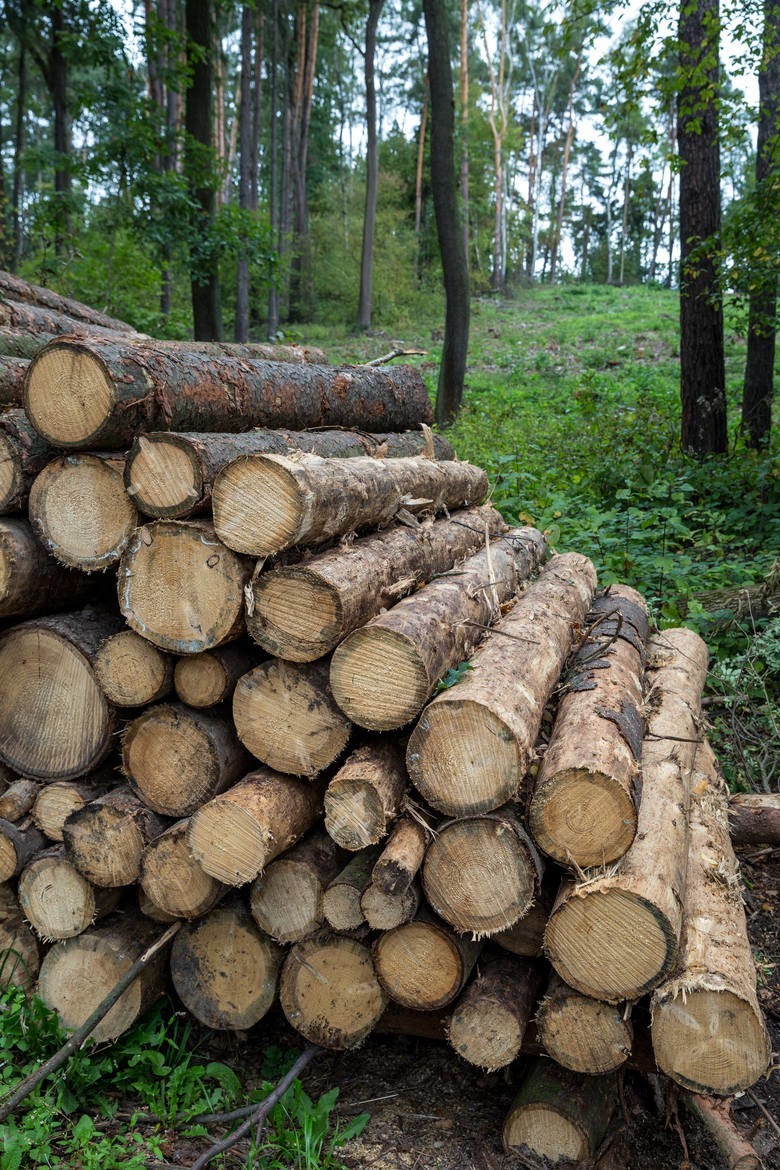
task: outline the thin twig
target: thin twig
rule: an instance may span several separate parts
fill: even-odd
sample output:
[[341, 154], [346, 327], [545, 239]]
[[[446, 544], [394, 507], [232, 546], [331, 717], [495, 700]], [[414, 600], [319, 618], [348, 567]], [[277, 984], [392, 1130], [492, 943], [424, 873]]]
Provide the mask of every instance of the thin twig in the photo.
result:
[[776, 1121], [751, 1089], [747, 1089], [747, 1093], [750, 1097], [756, 1106], [766, 1118], [776, 1133], [780, 1136], [780, 1127]]
[[416, 349], [407, 349], [397, 348], [383, 356], [368, 361], [362, 364], [371, 367], [380, 366], [389, 362], [398, 357], [415, 356], [427, 356], [427, 351]]

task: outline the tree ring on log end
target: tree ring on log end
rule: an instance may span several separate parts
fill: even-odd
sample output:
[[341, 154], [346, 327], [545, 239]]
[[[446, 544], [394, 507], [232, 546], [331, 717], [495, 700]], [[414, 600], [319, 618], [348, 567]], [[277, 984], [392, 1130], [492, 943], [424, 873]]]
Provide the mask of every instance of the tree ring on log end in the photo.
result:
[[420, 711], [429, 695], [432, 684], [418, 651], [412, 640], [398, 632], [369, 625], [356, 631], [337, 647], [331, 661], [330, 679], [332, 692], [339, 706], [353, 722], [367, 729], [381, 731], [397, 729], [409, 723]]
[[262, 557], [269, 556], [297, 542], [305, 515], [305, 500], [294, 476], [284, 466], [265, 456], [248, 455], [238, 457], [225, 467], [216, 477], [212, 491], [212, 500], [215, 528], [221, 540], [236, 552]]
[[238, 886], [254, 879], [264, 867], [268, 848], [267, 837], [255, 819], [242, 808], [222, 796], [202, 806], [192, 818], [187, 831], [187, 842], [194, 857], [208, 874], [227, 885]]
[[607, 864], [623, 856], [634, 840], [637, 823], [636, 807], [630, 793], [611, 776], [584, 768], [572, 768], [557, 773], [538, 786], [532, 799], [529, 811], [529, 828], [536, 842], [543, 851], [563, 865], [575, 864], [583, 869]]
[[297, 862], [282, 855], [269, 866], [265, 873], [254, 881], [250, 890], [250, 910], [259, 927], [280, 943], [297, 942], [323, 925], [323, 887], [316, 875]]
[[[488, 1072], [493, 1072], [510, 1064], [519, 1055], [525, 1030], [515, 1013], [497, 998], [481, 999], [478, 1019], [475, 1023], [473, 1012], [461, 1010], [461, 1004], [456, 1005], [448, 1026], [448, 1039], [455, 1052], [464, 1059]], [[474, 1035], [475, 1027], [478, 1027], [478, 1046], [475, 1046]]]
[[[69, 1032], [78, 1028], [98, 1006], [130, 967], [133, 960], [130, 956], [123, 954], [97, 935], [83, 934], [75, 938], [56, 944], [46, 955], [41, 968], [39, 983], [39, 996], [57, 1013], [62, 1027]], [[134, 1023], [142, 1007], [141, 980], [135, 980], [90, 1035], [91, 1039], [98, 1043], [115, 1039]]]
[[135, 504], [140, 510], [156, 517], [174, 519], [188, 514], [203, 495], [203, 477], [197, 461], [188, 442], [176, 436], [163, 433], [139, 435], [128, 455], [125, 470], [125, 485]]
[[209, 651], [179, 659], [174, 668], [174, 684], [179, 698], [188, 705], [199, 709], [210, 707], [221, 701], [226, 691], [226, 673], [222, 662]]
[[382, 985], [393, 1000], [405, 1007], [415, 1010], [432, 1011], [446, 1006], [453, 1001], [462, 987], [465, 975], [463, 957], [456, 941], [446, 929], [427, 921], [414, 921], [386, 932], [377, 939], [374, 950], [376, 971]]
[[22, 487], [22, 475], [16, 447], [10, 437], [0, 433], [0, 513], [16, 499]]
[[143, 712], [128, 727], [122, 746], [123, 769], [146, 805], [154, 811], [167, 816], [184, 817], [194, 812], [213, 794], [214, 784], [220, 775], [219, 749], [211, 740], [207, 731], [186, 709], [175, 705], [162, 704]]
[[56, 446], [68, 448], [88, 446], [99, 437], [101, 430], [112, 414], [117, 399], [114, 384], [108, 371], [97, 357], [71, 340], [65, 345], [52, 343], [36, 356], [29, 369], [24, 388], [24, 406], [37, 431]]
[[56, 859], [44, 857], [32, 861], [21, 874], [19, 885], [19, 900], [25, 915], [44, 938], [61, 940], [77, 936], [91, 925], [96, 915], [96, 900], [93, 886], [74, 866], [61, 857]]
[[624, 1064], [631, 1052], [632, 1032], [630, 1021], [626, 1019], [622, 1008], [572, 992], [568, 994], [559, 992], [555, 997], [542, 1001], [537, 1011], [536, 1020], [539, 1037], [545, 1049], [556, 1063], [575, 1072], [591, 1075], [601, 1075], [613, 1071]]
[[525, 1146], [539, 1157], [554, 1162], [565, 1160], [569, 1162], [581, 1162], [590, 1154], [590, 1144], [585, 1134], [571, 1118], [563, 1116], [560, 1111], [544, 1103], [528, 1103], [512, 1109], [506, 1119], [503, 1130], [503, 1143], [506, 1150], [511, 1152]]
[[256, 575], [253, 581], [254, 613], [247, 620], [248, 633], [259, 645], [275, 656], [297, 662], [312, 661], [327, 654], [338, 642], [341, 636], [342, 616], [341, 600], [336, 589], [314, 573], [296, 567]]
[[109, 701], [119, 706], [142, 706], [160, 697], [165, 692], [171, 660], [149, 641], [133, 631], [125, 629], [110, 637], [99, 647], [94, 660], [94, 669], [101, 686]]
[[295, 945], [289, 953], [283, 968], [280, 989], [281, 1006], [289, 1023], [312, 1043], [331, 1049], [343, 1049], [355, 1047], [373, 1030], [387, 1004], [386, 994], [375, 974], [370, 952], [364, 945], [351, 938], [321, 932]]

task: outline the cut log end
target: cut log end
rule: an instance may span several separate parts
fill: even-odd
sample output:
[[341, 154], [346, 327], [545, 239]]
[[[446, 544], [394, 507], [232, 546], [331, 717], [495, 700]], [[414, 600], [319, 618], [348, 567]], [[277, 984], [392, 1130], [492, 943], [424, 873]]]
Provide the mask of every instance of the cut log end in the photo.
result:
[[[415, 1010], [432, 1011], [450, 1004], [461, 990], [476, 954], [473, 944], [463, 943], [445, 927], [423, 918], [382, 934], [374, 945], [374, 959], [378, 977], [391, 998], [402, 1006]], [[468, 959], [463, 951], [465, 946], [469, 951]]]
[[[22, 873], [19, 884], [19, 900], [24, 913], [42, 938], [60, 940], [75, 937], [87, 929], [95, 920], [98, 910], [98, 900], [95, 889], [62, 855], [36, 858]], [[118, 899], [118, 892], [112, 890], [109, 901], [104, 900], [103, 913], [114, 908]]]
[[38, 355], [28, 373], [24, 394], [24, 406], [39, 433], [57, 446], [67, 448], [88, 446], [95, 439], [110, 416], [115, 404], [115, 390], [109, 374], [98, 359], [71, 339], [65, 346], [54, 342]]
[[144, 706], [164, 696], [170, 689], [172, 674], [172, 660], [150, 642], [132, 630], [123, 630], [107, 640], [99, 649], [95, 657], [94, 668], [99, 682], [109, 701], [121, 707], [131, 707]]
[[342, 781], [335, 787], [331, 786], [325, 794], [325, 823], [328, 833], [342, 848], [355, 851], [378, 842], [385, 833], [385, 812], [380, 794], [367, 782], [355, 778]]
[[251, 815], [228, 799], [222, 798], [205, 804], [191, 820], [188, 831], [188, 844], [194, 856], [211, 876], [228, 885], [238, 886], [254, 879], [264, 868], [269, 848], [268, 836]]
[[[295, 478], [283, 465], [265, 457], [249, 455], [236, 459], [219, 474], [215, 481], [212, 496], [215, 525], [221, 540], [236, 552], [263, 557], [268, 556], [295, 543], [304, 513], [305, 502]], [[250, 515], [252, 522], [248, 529], [247, 520]]]
[[38, 943], [31, 927], [22, 918], [18, 910], [0, 916], [0, 990], [12, 986], [17, 986], [30, 991], [35, 984], [40, 966], [40, 955]]
[[551, 998], [543, 1000], [538, 1009], [536, 1019], [539, 1038], [545, 1049], [558, 1064], [575, 1072], [591, 1075], [605, 1074], [622, 1066], [630, 1056], [632, 1044], [632, 1028], [622, 1009], [566, 989]]
[[118, 561], [137, 525], [137, 512], [125, 490], [121, 472], [115, 464], [97, 456], [80, 453], [53, 459], [36, 478], [30, 491], [29, 508], [31, 523], [46, 549], [64, 565], [86, 571], [102, 570]]
[[255, 880], [250, 893], [250, 909], [259, 926], [280, 943], [298, 942], [317, 929], [323, 924], [323, 893], [322, 884], [315, 873], [309, 872], [299, 865], [282, 857], [269, 866], [265, 875]]
[[610, 775], [595, 773], [583, 768], [574, 769], [558, 772], [549, 783], [540, 785], [534, 794], [529, 811], [529, 829], [541, 849], [563, 865], [571, 865], [574, 856], [580, 869], [604, 865], [623, 856], [633, 842], [636, 832], [637, 816], [636, 807], [630, 793]]
[[448, 1027], [448, 1039], [453, 1048], [463, 1059], [489, 1072], [493, 1072], [510, 1064], [519, 1055], [525, 1030], [515, 1013], [506, 1005], [495, 1000], [481, 1004], [478, 1019], [456, 1007]]
[[129, 457], [126, 481], [136, 506], [141, 510], [155, 516], [173, 519], [187, 514], [195, 501], [200, 499], [203, 489], [203, 479], [198, 463], [189, 445], [174, 436], [155, 434], [139, 437]]
[[563, 1161], [579, 1163], [589, 1157], [590, 1147], [585, 1129], [577, 1121], [563, 1115], [555, 1108], [543, 1102], [524, 1104], [510, 1111], [504, 1125], [503, 1134], [504, 1147], [508, 1152], [519, 1151], [525, 1146], [538, 1156], [553, 1163]]
[[226, 697], [226, 681], [224, 668], [218, 659], [210, 652], [203, 653], [180, 659], [176, 664], [174, 672], [174, 684], [178, 697], [189, 706], [201, 709], [215, 705]]
[[333, 653], [330, 676], [331, 688], [338, 705], [353, 722], [369, 730], [384, 731], [400, 728], [410, 722], [420, 711], [430, 693], [431, 683], [414, 642], [397, 632], [369, 626], [354, 632]]
[[389, 931], [413, 919], [419, 906], [420, 894], [415, 884], [400, 893], [389, 894], [372, 883], [364, 892], [360, 901], [361, 910], [368, 925], [375, 930]]
[[186, 841], [187, 821], [180, 821], [147, 845], [141, 857], [139, 879], [142, 891], [153, 906], [172, 918], [194, 919], [211, 909], [228, 888], [206, 873], [191, 856]]
[[[278, 569], [274, 573], [256, 575], [253, 585], [255, 603], [253, 616], [247, 618], [247, 628], [252, 638], [271, 654], [290, 661], [301, 662], [313, 661], [327, 654], [338, 641], [342, 619], [340, 598], [337, 590], [327, 582], [300, 569], [286, 574], [284, 569]], [[329, 636], [329, 631], [335, 631], [335, 639]]]

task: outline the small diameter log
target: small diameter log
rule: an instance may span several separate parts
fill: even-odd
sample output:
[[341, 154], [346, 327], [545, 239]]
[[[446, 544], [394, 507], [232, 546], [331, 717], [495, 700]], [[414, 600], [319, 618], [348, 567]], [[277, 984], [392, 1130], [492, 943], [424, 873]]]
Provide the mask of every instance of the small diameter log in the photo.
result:
[[259, 930], [242, 901], [234, 898], [178, 931], [171, 954], [171, 973], [175, 989], [188, 1011], [209, 1028], [238, 1030], [250, 1028], [264, 1017], [274, 1002], [283, 954], [282, 949]]
[[23, 391], [24, 381], [29, 364], [29, 359], [24, 359], [12, 356], [0, 355], [0, 409], [7, 406], [20, 408], [23, 400]]
[[534, 903], [528, 912], [512, 926], [491, 936], [491, 942], [499, 945], [505, 950], [516, 955], [531, 958], [542, 956], [545, 927], [547, 923], [551, 902], [545, 898], [543, 890], [541, 895]]
[[0, 326], [0, 352], [5, 356], [29, 360], [49, 341], [53, 339], [54, 335], [46, 333], [32, 333], [28, 331], [7, 326]]
[[349, 635], [334, 651], [331, 664], [331, 685], [336, 701], [353, 722], [373, 730], [391, 730], [401, 727], [418, 715], [444, 673], [471, 655], [487, 629], [500, 615], [500, 608], [514, 596], [521, 581], [532, 575], [547, 555], [545, 538], [534, 528], [517, 529], [466, 560]]
[[324, 796], [325, 826], [329, 834], [342, 848], [355, 851], [377, 843], [387, 835], [389, 825], [399, 813], [408, 783], [402, 751], [396, 743], [378, 741], [360, 747], [351, 753], [330, 782]]
[[30, 817], [18, 824], [5, 820], [0, 820], [0, 882], [5, 882], [16, 876], [35, 856], [45, 850], [48, 843], [46, 839], [33, 823]]
[[539, 984], [539, 972], [536, 966], [528, 961], [506, 956], [488, 962], [460, 998], [449, 1021], [446, 1035], [455, 1052], [468, 1062], [488, 1072], [493, 1072], [508, 1065], [519, 1055], [528, 1023], [532, 1015]]
[[141, 707], [162, 699], [170, 693], [173, 683], [175, 659], [132, 630], [124, 629], [105, 640], [99, 648], [94, 661], [94, 667], [97, 678], [108, 700], [119, 707]]
[[487, 812], [517, 798], [532, 759], [544, 710], [596, 590], [596, 572], [591, 562], [581, 554], [571, 553], [554, 557], [519, 598], [514, 607], [495, 626], [473, 656], [471, 668], [455, 686], [441, 692], [424, 711], [408, 742], [407, 765], [413, 783], [432, 807], [453, 817]]
[[273, 655], [293, 661], [312, 661], [332, 651], [346, 636], [420, 586], [484, 547], [487, 539], [506, 531], [506, 524], [491, 506], [464, 509], [447, 519], [427, 519], [417, 527], [398, 525], [382, 533], [363, 537], [310, 558], [301, 563], [264, 571], [260, 563], [251, 581], [246, 626], [251, 637]]
[[586, 622], [592, 631], [575, 657], [560, 705], [551, 739], [543, 757], [529, 811], [529, 829], [542, 850], [562, 864], [582, 869], [615, 861], [625, 853], [635, 836], [639, 796], [641, 751], [644, 728], [642, 688], [647, 631], [647, 607], [641, 596], [628, 586], [616, 586], [597, 599]]
[[353, 855], [346, 867], [331, 880], [323, 896], [323, 912], [329, 924], [337, 931], [346, 931], [358, 929], [366, 919], [361, 908], [361, 896], [370, 884], [373, 866], [378, 856], [378, 849], [370, 846]]
[[400, 895], [409, 889], [422, 864], [429, 836], [428, 830], [417, 820], [408, 814], [400, 818], [393, 827], [386, 843], [374, 867], [372, 878], [373, 886], [387, 895]]
[[727, 796], [719, 787], [716, 759], [706, 742], [697, 756], [690, 807], [690, 833], [682, 933], [674, 977], [657, 988], [651, 1004], [653, 1050], [660, 1069], [688, 1090], [727, 1096], [748, 1088], [767, 1071], [771, 1049], [756, 992], [756, 970], [748, 937], [739, 879], [739, 869], [729, 838]]
[[56, 453], [53, 448], [38, 435], [22, 409], [11, 409], [0, 414], [0, 514], [11, 514], [26, 511], [30, 489], [34, 480]]
[[342, 865], [340, 852], [331, 837], [322, 832], [313, 832], [270, 864], [263, 874], [255, 879], [250, 889], [249, 904], [252, 915], [261, 930], [280, 943], [298, 942], [320, 928], [324, 921], [323, 898], [325, 890], [338, 873]]
[[139, 911], [143, 916], [152, 920], [157, 923], [170, 924], [178, 921], [177, 917], [169, 914], [157, 906], [150, 900], [140, 885], [136, 888], [137, 898], [137, 903]]
[[387, 931], [412, 921], [417, 915], [421, 899], [421, 890], [416, 882], [399, 893], [389, 894], [372, 883], [366, 887], [360, 898], [360, 910], [370, 929]]
[[121, 559], [118, 576], [118, 592], [120, 608], [129, 626], [160, 648], [180, 654], [195, 654], [239, 637], [244, 628], [244, 589], [252, 566], [220, 543], [210, 524], [202, 522], [159, 521], [137, 529]]
[[0, 518], [0, 619], [12, 617], [28, 617], [70, 604], [79, 604], [95, 591], [94, 585], [86, 574], [65, 568], [49, 555], [37, 539], [29, 523], [22, 519]]
[[166, 824], [140, 801], [126, 785], [113, 790], [72, 813], [63, 826], [63, 837], [68, 857], [79, 871], [94, 885], [113, 888], [133, 884], [139, 877], [141, 856], [146, 845], [165, 830]]
[[118, 562], [138, 524], [138, 513], [125, 489], [122, 474], [125, 460], [113, 456], [77, 452], [53, 458], [36, 478], [30, 489], [29, 514], [34, 531], [47, 551], [63, 564], [87, 572], [102, 570]]
[[177, 352], [171, 348], [107, 339], [70, 338], [52, 341], [32, 359], [25, 387], [24, 406], [39, 432], [57, 446], [115, 449], [129, 445], [139, 433], [163, 430], [205, 432], [241, 432], [252, 426], [281, 427], [355, 426], [370, 431], [379, 421], [385, 428], [399, 430], [433, 420], [425, 381], [416, 369], [406, 366], [383, 370], [287, 363], [204, 354], [192, 349]]
[[381, 527], [391, 522], [402, 509], [435, 513], [483, 502], [489, 488], [485, 471], [467, 463], [416, 458], [381, 459], [375, 458], [325, 459], [311, 455], [251, 455], [238, 458], [224, 468], [215, 480], [212, 496], [215, 530], [224, 543], [238, 552], [264, 557], [297, 545], [312, 545], [361, 529]]
[[[65, 335], [72, 335], [71, 340], [88, 337], [93, 340], [100, 338], [110, 342], [121, 336], [130, 328], [122, 323], [121, 329], [117, 327], [107, 327], [50, 307], [30, 302], [23, 304], [16, 300], [7, 299], [0, 293], [0, 326], [35, 333], [51, 334], [57, 342]], [[130, 336], [137, 336], [130, 331]]]
[[187, 843], [188, 817], [177, 822], [147, 844], [141, 855], [139, 870], [139, 883], [150, 904], [170, 919], [180, 918], [191, 919], [199, 917], [213, 908], [230, 888], [214, 879], [192, 858]]
[[642, 751], [643, 793], [635, 841], [611, 873], [577, 883], [563, 883], [546, 930], [545, 949], [556, 970], [566, 983], [587, 995], [613, 1003], [636, 999], [663, 981], [671, 972], [677, 951], [681, 924], [688, 850], [688, 811], [690, 774], [701, 739], [700, 708], [708, 661], [707, 648], [698, 636], [688, 629], [673, 629], [654, 636], [648, 644], [647, 688], [649, 697], [648, 725]]
[[392, 1000], [412, 1010], [434, 1011], [453, 1002], [461, 992], [478, 958], [482, 944], [458, 935], [426, 910], [422, 909], [416, 920], [379, 935], [373, 946], [374, 964], [378, 978]]
[[8, 785], [0, 796], [0, 819], [13, 822], [21, 820], [25, 815], [31, 811], [41, 790], [41, 785], [35, 781], [21, 778]]
[[717, 1145], [729, 1170], [761, 1170], [763, 1164], [750, 1142], [740, 1133], [731, 1116], [731, 1101], [716, 1099], [697, 1094], [689, 1093], [683, 1095], [683, 1101], [687, 1109], [701, 1121]]
[[370, 952], [366, 946], [351, 938], [322, 931], [296, 944], [287, 955], [282, 971], [280, 985], [280, 1002], [287, 1021], [309, 1041], [329, 1049], [348, 1049], [357, 1046], [376, 1026], [387, 1004], [387, 996], [375, 974]]
[[92, 664], [99, 645], [122, 625], [119, 615], [87, 608], [76, 612], [41, 617], [12, 628], [0, 637], [0, 674], [4, 687], [4, 701], [0, 709], [0, 759], [20, 774], [39, 780], [74, 778], [86, 774], [104, 759], [110, 750], [114, 716], [94, 674]]
[[149, 808], [163, 816], [187, 817], [206, 802], [235, 783], [251, 765], [250, 757], [238, 740], [232, 722], [227, 714], [193, 710], [181, 704], [160, 704], [147, 709], [127, 726], [122, 743], [123, 770], [137, 793]]
[[287, 454], [296, 450], [328, 458], [342, 458], [362, 456], [398, 457], [425, 454], [438, 459], [454, 459], [454, 453], [450, 443], [441, 436], [422, 431], [375, 435], [341, 430], [302, 432], [257, 429], [243, 434], [206, 434], [156, 432], [138, 436], [129, 452], [125, 472], [125, 485], [137, 507], [146, 514], [161, 518], [183, 518], [206, 511], [210, 504], [214, 480], [221, 470], [239, 456], [251, 454]]
[[116, 909], [120, 895], [119, 890], [95, 888], [69, 861], [61, 845], [39, 855], [28, 864], [20, 875], [18, 893], [21, 911], [42, 939], [59, 940], [75, 937]]
[[630, 1056], [633, 1040], [633, 1030], [630, 1017], [630, 1007], [611, 1005], [584, 995], [567, 986], [554, 972], [536, 1012], [536, 1024], [538, 1036], [548, 1054], [560, 1065], [573, 1071], [590, 1075], [603, 1075], [623, 1065]]
[[617, 1087], [614, 1077], [584, 1077], [560, 1068], [548, 1060], [538, 1059], [533, 1062], [511, 1107], [503, 1127], [503, 1145], [507, 1153], [516, 1153], [554, 1164], [560, 1162], [590, 1164], [595, 1157], [608, 1128], [618, 1098]]
[[38, 940], [29, 924], [24, 920], [18, 906], [9, 901], [0, 911], [0, 990], [16, 985], [27, 991], [32, 991], [37, 979], [41, 960]]
[[249, 774], [225, 793], [208, 802], [192, 816], [188, 829], [188, 845], [193, 856], [210, 875], [229, 885], [236, 886], [254, 880], [273, 859], [296, 843], [312, 825], [321, 808], [321, 796], [318, 788], [262, 767]]
[[218, 647], [212, 650], [179, 659], [174, 669], [174, 685], [179, 699], [184, 703], [197, 708], [207, 708], [231, 699], [238, 680], [258, 664], [262, 656], [251, 644], [240, 642]]
[[233, 717], [239, 738], [254, 756], [269, 767], [284, 773], [313, 778], [335, 761], [347, 747], [352, 725], [336, 704], [330, 691], [327, 662], [295, 665], [274, 659], [260, 665], [239, 680], [233, 695]]
[[[38, 988], [39, 997], [58, 1014], [61, 1026], [70, 1032], [83, 1024], [114, 987], [129, 968], [159, 936], [160, 926], [147, 918], [113, 915], [99, 926], [71, 939], [56, 943], [48, 952], [41, 966]], [[157, 953], [92, 1032], [94, 1043], [102, 1043], [115, 1039], [130, 1028], [164, 992], [167, 984], [169, 946]]]
[[34, 822], [50, 841], [60, 842], [63, 840], [63, 826], [69, 815], [116, 786], [121, 778], [113, 769], [108, 766], [91, 774], [82, 781], [54, 781], [42, 787], [37, 797], [31, 813]]
[[124, 321], [114, 318], [79, 301], [64, 296], [49, 288], [26, 281], [16, 275], [2, 270], [0, 274], [0, 295], [16, 302], [37, 306], [82, 322], [86, 325], [92, 325], [115, 332], [134, 334], [133, 328]]
[[780, 794], [756, 793], [740, 793], [729, 797], [729, 815], [731, 839], [733, 844], [738, 846], [769, 845], [776, 847], [780, 844]]
[[528, 913], [538, 895], [542, 876], [542, 864], [533, 843], [508, 806], [492, 813], [449, 822], [440, 826], [426, 853], [422, 874], [425, 896], [437, 914], [459, 931], [470, 931], [481, 937], [490, 936], [511, 926]]

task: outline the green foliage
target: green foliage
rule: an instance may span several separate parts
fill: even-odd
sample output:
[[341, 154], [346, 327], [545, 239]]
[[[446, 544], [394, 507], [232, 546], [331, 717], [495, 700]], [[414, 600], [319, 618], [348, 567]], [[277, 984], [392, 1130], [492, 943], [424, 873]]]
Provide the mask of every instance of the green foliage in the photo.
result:
[[366, 1113], [359, 1114], [343, 1127], [332, 1118], [340, 1090], [335, 1088], [322, 1095], [315, 1104], [296, 1080], [270, 1115], [268, 1135], [250, 1159], [249, 1167], [266, 1170], [286, 1170], [289, 1166], [299, 1170], [341, 1170], [343, 1164], [335, 1158], [335, 1151], [362, 1132], [371, 1116]]
[[454, 667], [448, 670], [438, 682], [436, 686], [436, 692], [437, 694], [444, 690], [452, 688], [462, 679], [466, 672], [474, 669], [470, 661], [462, 661]]

